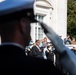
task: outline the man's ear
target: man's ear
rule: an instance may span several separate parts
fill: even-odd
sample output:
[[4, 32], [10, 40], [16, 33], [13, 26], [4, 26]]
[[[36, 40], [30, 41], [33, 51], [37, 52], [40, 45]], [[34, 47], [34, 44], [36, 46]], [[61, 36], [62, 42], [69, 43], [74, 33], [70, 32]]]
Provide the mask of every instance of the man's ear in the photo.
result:
[[24, 33], [25, 33], [26, 25], [25, 26], [26, 22], [25, 24], [25, 18], [21, 18], [19, 22], [19, 27], [21, 34]]

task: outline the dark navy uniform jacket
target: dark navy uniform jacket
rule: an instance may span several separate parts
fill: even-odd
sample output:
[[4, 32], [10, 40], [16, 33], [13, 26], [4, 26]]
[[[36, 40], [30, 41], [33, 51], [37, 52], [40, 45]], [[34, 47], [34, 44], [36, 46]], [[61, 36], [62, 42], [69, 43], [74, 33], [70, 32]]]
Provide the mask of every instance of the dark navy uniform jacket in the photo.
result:
[[34, 74], [42, 74], [40, 73], [45, 74], [46, 74], [49, 75], [47, 74], [54, 75], [60, 75], [58, 74], [63, 75], [61, 72], [62, 71], [60, 71], [54, 66], [52, 61], [47, 60], [33, 57], [29, 56], [26, 56], [25, 54], [25, 50], [21, 47], [17, 45], [11, 44], [3, 44], [5, 45], [1, 45], [0, 48], [0, 71], [4, 73], [9, 73], [9, 72], [13, 73], [17, 72], [15, 73], [25, 73], [25, 75], [28, 74], [29, 75], [29, 74], [33, 75]]

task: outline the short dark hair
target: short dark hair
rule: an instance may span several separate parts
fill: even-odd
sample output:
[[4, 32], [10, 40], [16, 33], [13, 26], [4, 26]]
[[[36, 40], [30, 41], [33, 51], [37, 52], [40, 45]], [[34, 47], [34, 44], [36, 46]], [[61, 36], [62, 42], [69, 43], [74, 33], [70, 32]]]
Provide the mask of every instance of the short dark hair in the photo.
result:
[[41, 40], [39, 40], [34, 41], [37, 42]]

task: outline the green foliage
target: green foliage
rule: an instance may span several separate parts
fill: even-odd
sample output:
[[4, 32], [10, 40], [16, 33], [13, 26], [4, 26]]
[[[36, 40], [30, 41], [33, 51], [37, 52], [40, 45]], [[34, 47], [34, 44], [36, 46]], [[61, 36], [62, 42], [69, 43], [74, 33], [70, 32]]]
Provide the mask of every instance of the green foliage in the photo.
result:
[[76, 2], [75, 2], [72, 0], [68, 0], [67, 11], [67, 33], [69, 33], [72, 37], [76, 37]]

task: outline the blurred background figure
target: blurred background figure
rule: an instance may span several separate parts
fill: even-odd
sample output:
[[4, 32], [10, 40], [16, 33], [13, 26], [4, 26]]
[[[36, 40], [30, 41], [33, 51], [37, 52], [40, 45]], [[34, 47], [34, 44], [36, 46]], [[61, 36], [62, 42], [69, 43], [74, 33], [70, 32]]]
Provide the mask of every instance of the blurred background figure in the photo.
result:
[[45, 48], [48, 44], [47, 38], [45, 37], [44, 36], [42, 43], [43, 48]]
[[31, 50], [34, 45], [33, 41], [31, 40], [30, 39], [29, 45], [25, 47], [25, 53], [26, 55], [30, 55]]
[[42, 51], [39, 46], [40, 44], [40, 40], [36, 40], [35, 43], [35, 45], [31, 48], [30, 52], [31, 50], [30, 55], [31, 55], [35, 57], [42, 58], [43, 58], [42, 53]]
[[47, 51], [46, 49], [45, 53], [48, 60], [52, 60], [54, 63], [54, 58], [53, 47], [50, 43], [47, 47]]
[[64, 37], [64, 44], [67, 45], [71, 44], [71, 39], [69, 33], [66, 37], [65, 39]]
[[76, 39], [73, 37], [72, 36], [71, 44], [76, 45]]

